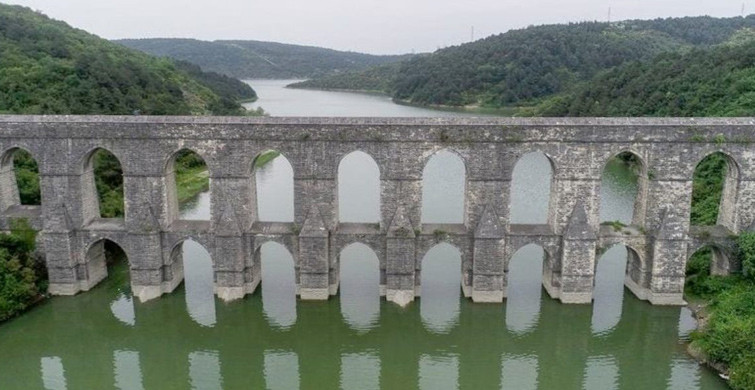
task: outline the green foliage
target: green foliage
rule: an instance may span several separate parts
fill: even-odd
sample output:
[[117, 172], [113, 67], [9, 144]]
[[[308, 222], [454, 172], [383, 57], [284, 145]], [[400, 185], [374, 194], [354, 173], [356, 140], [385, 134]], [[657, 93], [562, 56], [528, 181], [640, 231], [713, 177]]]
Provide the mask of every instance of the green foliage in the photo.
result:
[[275, 150], [270, 150], [263, 152], [259, 155], [258, 155], [254, 161], [254, 169], [263, 167], [276, 158], [280, 155], [280, 152]]
[[[661, 54], [732, 41], [743, 42], [751, 35], [741, 31], [755, 26], [755, 17], [739, 18], [696, 17], [610, 23], [589, 22], [565, 25], [546, 25], [511, 31], [474, 42], [440, 50], [430, 55], [415, 56], [394, 66], [369, 69], [362, 72], [349, 72], [303, 83], [297, 86], [325, 89], [356, 89], [389, 92], [398, 100], [424, 105], [466, 106], [473, 105], [496, 107], [517, 106], [530, 115], [594, 115], [592, 105], [603, 106], [622, 96], [624, 84], [639, 88], [648, 83], [634, 80], [643, 72], [635, 68]], [[599, 99], [592, 99], [596, 94], [587, 95], [577, 103], [574, 96], [582, 96], [576, 93], [597, 83], [610, 84], [611, 88], [600, 89]], [[619, 78], [614, 75], [595, 77], [604, 71], [627, 64], [628, 71]], [[653, 75], [659, 80], [679, 72], [678, 66]], [[625, 110], [614, 110], [623, 115], [635, 115], [628, 103]], [[662, 96], [648, 102], [639, 101], [644, 111]], [[652, 85], [645, 87], [651, 94], [658, 90]], [[532, 111], [526, 107], [537, 104]], [[746, 82], [740, 80], [740, 89]]]
[[0, 4], [0, 112], [26, 114], [130, 114], [135, 113], [161, 115], [220, 114], [244, 114], [243, 108], [235, 102], [239, 96], [253, 94], [252, 89], [218, 75], [204, 74], [199, 70], [186, 64], [175, 64], [172, 60], [155, 58], [110, 42], [46, 17], [27, 8]]
[[695, 338], [711, 360], [726, 364], [730, 370], [730, 386], [735, 389], [752, 389], [755, 384], [755, 373], [752, 369], [755, 365], [755, 309], [755, 285], [748, 282], [740, 282], [717, 295], [712, 302], [710, 319], [704, 332], [694, 335]]
[[369, 92], [389, 94], [393, 94], [393, 86], [400, 69], [400, 63], [389, 63], [369, 68], [362, 71], [352, 71], [339, 73], [332, 75], [308, 80], [291, 84], [286, 87], [295, 88], [330, 90], [353, 91]]
[[604, 225], [611, 226], [615, 232], [618, 232], [624, 229], [627, 225], [620, 221], [616, 220], [614, 221], [610, 221], [602, 222], [601, 225]]
[[16, 178], [19, 191], [20, 201], [22, 205], [41, 205], [41, 197], [38, 166], [36, 160], [25, 150], [19, 149], [14, 152], [13, 157], [14, 171]]
[[0, 323], [16, 315], [24, 310], [35, 301], [46, 288], [46, 273], [44, 265], [36, 260], [34, 256], [36, 234], [24, 220], [19, 220], [13, 223], [11, 234], [0, 234]]
[[748, 232], [743, 232], [738, 236], [737, 241], [740, 259], [742, 263], [743, 275], [751, 281], [755, 283], [755, 232], [746, 231]]
[[[662, 54], [650, 61], [635, 61], [601, 73], [588, 82], [574, 88], [563, 95], [546, 100], [529, 113], [540, 116], [678, 116], [682, 117], [705, 116], [755, 116], [755, 39], [735, 46], [724, 44], [713, 47], [696, 48], [685, 51], [674, 51]], [[715, 137], [711, 142], [722, 143], [727, 140], [721, 135]], [[692, 142], [706, 141], [697, 135], [692, 137]]]
[[123, 173], [121, 165], [117, 158], [109, 152], [103, 149], [98, 149], [91, 158], [93, 159], [94, 176], [100, 204], [100, 213], [102, 218], [121, 218], [124, 214]]
[[691, 223], [694, 225], [715, 225], [717, 221], [723, 188], [727, 170], [727, 163], [726, 156], [721, 153], [714, 153], [703, 159], [698, 165], [695, 170], [693, 178], [693, 186], [691, 212]]
[[212, 42], [189, 39], [127, 39], [115, 41], [116, 43], [154, 55], [165, 56], [199, 65], [204, 69], [242, 79], [291, 79], [317, 77], [363, 69], [376, 65], [399, 61], [410, 56], [379, 56], [359, 53], [339, 51], [315, 47], [256, 41], [216, 41]]
[[205, 162], [199, 155], [194, 152], [187, 150], [183, 150], [178, 153], [175, 162], [175, 172], [178, 202], [183, 203], [193, 198], [201, 192], [209, 190], [209, 172]]

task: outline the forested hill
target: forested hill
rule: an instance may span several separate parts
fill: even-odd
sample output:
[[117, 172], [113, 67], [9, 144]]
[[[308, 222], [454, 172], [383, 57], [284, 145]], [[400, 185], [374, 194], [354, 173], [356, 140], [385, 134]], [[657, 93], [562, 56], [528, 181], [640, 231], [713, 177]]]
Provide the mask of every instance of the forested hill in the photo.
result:
[[410, 56], [382, 56], [340, 51], [316, 47], [246, 40], [224, 41], [204, 41], [192, 39], [127, 39], [114, 42], [155, 55], [164, 56], [187, 61], [200, 65], [204, 69], [241, 79], [250, 79], [254, 78], [269, 79], [305, 78], [316, 77], [342, 72], [366, 69], [371, 66], [403, 60]]
[[0, 113], [39, 114], [132, 114], [136, 112], [143, 114], [168, 115], [245, 114], [238, 101], [256, 98], [255, 91], [239, 81], [223, 75], [203, 72], [196, 66], [153, 57], [138, 51], [123, 47], [23, 7], [0, 4]]
[[414, 57], [401, 63], [394, 73], [383, 72], [384, 78], [371, 84], [366, 74], [349, 73], [340, 78], [316, 79], [297, 85], [301, 87], [328, 89], [350, 89], [344, 79], [367, 83], [367, 89], [387, 89], [396, 99], [422, 105], [445, 105], [454, 106], [477, 105], [493, 107], [532, 105], [548, 97], [568, 91], [602, 71], [633, 61], [649, 61], [662, 53], [722, 43], [741, 29], [755, 26], [755, 15], [744, 18], [728, 18], [694, 17], [608, 23], [588, 22], [564, 25], [546, 25], [511, 31], [470, 43], [439, 50], [430, 55]]
[[591, 80], [572, 91], [547, 100], [540, 104], [529, 114], [540, 116], [677, 116], [681, 117], [700, 116], [755, 116], [755, 32], [751, 30], [739, 34], [729, 42], [709, 48], [696, 48], [688, 51], [665, 53], [648, 62], [633, 62], [601, 73]]

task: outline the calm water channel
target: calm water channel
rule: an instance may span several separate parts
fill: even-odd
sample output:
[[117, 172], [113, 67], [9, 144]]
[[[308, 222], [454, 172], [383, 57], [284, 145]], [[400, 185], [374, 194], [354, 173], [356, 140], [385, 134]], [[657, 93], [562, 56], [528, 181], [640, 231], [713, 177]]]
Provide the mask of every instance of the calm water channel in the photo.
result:
[[[594, 305], [563, 305], [549, 298], [541, 288], [542, 248], [525, 246], [514, 257], [510, 266], [508, 298], [504, 304], [474, 304], [461, 296], [459, 251], [447, 244], [437, 245], [423, 260], [422, 297], [404, 309], [379, 299], [377, 258], [368, 247], [356, 243], [341, 252], [341, 294], [326, 302], [297, 302], [295, 295], [293, 260], [284, 248], [271, 242], [262, 247], [262, 288], [254, 295], [228, 305], [212, 296], [212, 262], [201, 245], [188, 241], [184, 245], [185, 283], [172, 294], [145, 304], [134, 302], [129, 289], [127, 264], [112, 265], [108, 279], [92, 291], [73, 297], [54, 298], [23, 316], [0, 326], [0, 389], [299, 389], [458, 389], [726, 389], [725, 383], [698, 365], [684, 353], [684, 341], [695, 325], [687, 308], [654, 307], [637, 299], [622, 287], [627, 254], [622, 246], [611, 248], [598, 261]], [[258, 103], [272, 115], [343, 115], [404, 116], [450, 115], [395, 104], [377, 96], [282, 89], [283, 81], [251, 82], [261, 96]], [[454, 154], [441, 152], [425, 168], [422, 219], [426, 222], [459, 222], [462, 217], [464, 167]], [[339, 168], [339, 196], [342, 200], [339, 214], [341, 221], [374, 222], [378, 219], [379, 171], [367, 154], [354, 153]], [[524, 156], [514, 170], [511, 219], [515, 223], [545, 223], [551, 174], [548, 159], [539, 153]], [[281, 156], [256, 172], [260, 218], [267, 221], [293, 220], [293, 189], [291, 165]], [[601, 220], [630, 221], [636, 184], [630, 169], [621, 162], [607, 165], [602, 182]], [[209, 219], [209, 192], [182, 207], [184, 218]]]

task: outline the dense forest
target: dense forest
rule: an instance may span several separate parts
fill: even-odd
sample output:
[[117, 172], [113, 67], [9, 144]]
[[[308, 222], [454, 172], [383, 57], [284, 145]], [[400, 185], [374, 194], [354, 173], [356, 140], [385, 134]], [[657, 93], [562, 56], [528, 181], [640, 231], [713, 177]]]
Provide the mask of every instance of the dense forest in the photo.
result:
[[0, 113], [39, 114], [155, 114], [172, 115], [187, 114], [204, 115], [208, 114], [241, 115], [246, 112], [236, 101], [256, 98], [255, 92], [249, 87], [237, 80], [217, 74], [204, 73], [195, 66], [166, 59], [155, 58], [134, 50], [123, 47], [23, 7], [0, 4]]
[[[415, 56], [391, 68], [376, 69], [311, 80], [292, 86], [317, 89], [382, 90], [398, 100], [423, 105], [506, 107], [532, 107], [556, 96], [574, 94], [585, 85], [606, 82], [599, 77], [605, 77], [620, 82], [602, 72], [629, 64], [635, 65], [663, 61], [664, 56], [681, 56], [693, 49], [704, 50], [714, 45], [747, 40], [749, 28], [755, 27], [755, 15], [744, 18], [721, 18], [701, 17], [675, 18], [644, 21], [637, 20], [611, 23], [588, 22], [575, 24], [538, 26], [504, 33], [473, 42], [440, 50], [430, 55]], [[563, 106], [568, 97], [548, 103]], [[533, 111], [523, 110], [521, 115], [532, 115]], [[736, 49], [730, 49], [729, 54], [733, 55]], [[653, 90], [653, 84], [645, 89]]]
[[537, 116], [747, 116], [755, 114], [755, 31], [747, 30], [736, 36], [734, 40], [711, 48], [695, 48], [687, 51], [665, 53], [648, 62], [632, 62], [599, 74], [592, 80], [565, 94], [546, 100], [535, 107], [531, 114]]
[[208, 42], [192, 39], [128, 39], [114, 41], [122, 45], [154, 55], [167, 57], [191, 62], [200, 66], [204, 69], [216, 72], [240, 79], [289, 79], [319, 77], [344, 72], [366, 69], [372, 66], [403, 60], [410, 56], [383, 56], [341, 51], [316, 47], [246, 40]]

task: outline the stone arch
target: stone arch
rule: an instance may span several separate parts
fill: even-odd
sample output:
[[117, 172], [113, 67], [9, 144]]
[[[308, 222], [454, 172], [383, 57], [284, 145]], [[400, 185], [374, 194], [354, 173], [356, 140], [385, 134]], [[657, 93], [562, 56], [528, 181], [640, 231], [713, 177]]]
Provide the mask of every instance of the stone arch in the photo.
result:
[[[294, 222], [295, 216], [295, 186], [294, 182], [295, 172], [293, 165], [286, 154], [277, 149], [266, 149], [254, 156], [250, 165], [250, 179], [252, 183], [255, 216], [258, 221], [277, 222]], [[269, 167], [278, 171], [274, 174], [286, 176], [279, 180], [262, 176], [263, 168]], [[278, 206], [278, 210], [273, 209]]]
[[203, 235], [189, 234], [181, 234], [173, 239], [171, 243], [167, 248], [169, 248], [167, 255], [171, 256], [175, 250], [179, 249], [186, 241], [191, 241], [195, 242], [201, 246], [210, 256], [214, 265], [215, 264], [213, 246], [210, 241], [210, 237], [207, 237]]
[[[369, 154], [360, 150], [355, 150], [343, 156], [338, 163], [337, 174], [337, 192], [338, 220], [345, 222], [374, 223], [381, 221], [381, 170], [374, 158]], [[368, 166], [358, 172], [354, 168], [356, 164], [349, 165], [350, 160], [357, 162], [364, 160]], [[349, 188], [356, 189], [356, 196], [347, 197], [344, 192]], [[351, 214], [351, 217], [345, 216], [344, 213]], [[364, 189], [362, 193], [359, 188]]]
[[216, 289], [215, 277], [216, 260], [206, 244], [192, 236], [186, 236], [177, 241], [170, 250], [169, 261], [173, 278], [172, 282], [177, 285], [183, 280], [187, 310], [190, 317], [201, 326], [212, 326], [216, 323], [214, 294]]
[[[556, 165], [552, 157], [538, 149], [534, 149], [526, 152], [520, 155], [512, 168], [511, 175], [510, 201], [508, 205], [510, 218], [511, 223], [526, 223], [545, 224], [550, 222], [554, 213], [553, 210], [557, 200], [555, 195], [556, 189], [555, 181], [556, 177]], [[518, 203], [523, 201], [519, 197], [532, 199], [532, 196], [538, 196], [537, 192], [527, 191], [519, 192], [517, 183], [527, 179], [517, 175], [518, 171], [517, 168], [521, 168], [521, 162], [529, 158], [534, 159], [538, 158], [538, 156], [542, 156], [548, 163], [550, 179], [547, 184], [548, 188], [547, 194], [545, 200], [545, 213], [541, 216], [536, 214], [534, 222], [525, 222], [526, 218], [524, 214], [513, 210], [519, 210]]]
[[[210, 182], [210, 198], [212, 198], [212, 172], [206, 158], [196, 150], [184, 147], [174, 151], [167, 158], [164, 166], [166, 210], [169, 222], [180, 219], [180, 202], [178, 196], [178, 192], [176, 178], [176, 159], [183, 154], [194, 154], [199, 158], [207, 170]], [[208, 220], [212, 220], [212, 212], [210, 209], [210, 215]]]
[[83, 248], [82, 257], [86, 265], [85, 270], [87, 274], [84, 279], [87, 281], [89, 288], [93, 287], [107, 277], [108, 273], [106, 257], [106, 244], [116, 245], [125, 256], [130, 268], [130, 256], [127, 247], [118, 242], [116, 238], [107, 235], [105, 236], [99, 236]]
[[[266, 244], [271, 243], [279, 245], [286, 249], [291, 256], [297, 269], [299, 265], [298, 251], [294, 244], [290, 241], [291, 239], [290, 237], [282, 236], [267, 236], [263, 237], [257, 237], [254, 241], [253, 252], [256, 260], [259, 253], [262, 247]], [[260, 264], [257, 261], [256, 264]]]
[[439, 249], [447, 248], [453, 251], [453, 256], [454, 258], [458, 257], [460, 266], [459, 269], [460, 283], [463, 283], [463, 279], [465, 271], [464, 268], [464, 252], [457, 245], [450, 241], [446, 240], [441, 240], [431, 245], [424, 251], [418, 253], [418, 258], [419, 260], [417, 264], [415, 276], [415, 285], [419, 287], [415, 287], [415, 295], [420, 297], [421, 289], [422, 272], [425, 266], [425, 262], [428, 261], [428, 256]]
[[595, 258], [594, 271], [596, 271], [599, 263], [602, 259], [604, 254], [616, 247], [621, 246], [626, 249], [627, 255], [625, 274], [628, 279], [631, 275], [631, 269], [645, 269], [647, 265], [643, 251], [638, 250], [628, 243], [618, 242], [597, 249], [596, 257]]
[[[85, 226], [94, 220], [101, 218], [106, 214], [106, 209], [104, 211], [100, 201], [101, 195], [98, 191], [96, 185], [96, 156], [100, 153], [107, 153], [114, 159], [117, 164], [116, 171], [120, 171], [118, 177], [112, 179], [115, 181], [120, 181], [121, 191], [125, 191], [125, 179], [122, 160], [115, 154], [111, 150], [100, 146], [92, 148], [82, 157], [80, 166], [81, 172], [80, 180], [82, 213], [82, 221]], [[122, 192], [121, 197], [122, 201], [122, 205], [115, 205], [125, 212], [125, 192]], [[118, 213], [108, 212], [108, 217], [112, 217]], [[123, 216], [118, 217], [123, 219]]]
[[710, 251], [710, 262], [709, 271], [711, 275], [725, 276], [734, 273], [741, 272], [741, 263], [737, 260], [736, 256], [729, 248], [725, 248], [714, 243], [698, 243], [695, 245], [689, 247], [686, 259], [686, 264], [689, 264], [695, 254], [704, 251]]
[[463, 264], [462, 251], [454, 245], [447, 242], [442, 242], [433, 246], [420, 260], [420, 269], [416, 270], [415, 295], [420, 297], [420, 316], [425, 327], [433, 333], [447, 333], [458, 323], [460, 299], [464, 282], [463, 277]]
[[[721, 150], [717, 150], [706, 154], [696, 163], [693, 172], [693, 182], [694, 176], [701, 167], [701, 163], [714, 156], [721, 156], [725, 162], [725, 168], [722, 192], [718, 207], [718, 212], [716, 224], [724, 226], [735, 232], [737, 231], [736, 226], [736, 208], [740, 175], [740, 166], [730, 154]], [[693, 203], [695, 199], [691, 196]]]
[[[630, 147], [611, 154], [602, 164], [601, 176], [603, 176], [610, 163], [616, 159], [619, 159], [630, 165], [630, 167], [637, 178], [637, 190], [633, 202], [633, 206], [631, 221], [626, 222], [636, 226], [645, 226], [647, 203], [648, 182], [650, 173], [649, 168], [647, 163], [640, 153]], [[600, 197], [602, 202], [604, 193], [601, 187]]]
[[[14, 146], [5, 150], [2, 154], [0, 158], [0, 211], [4, 211], [14, 206], [26, 205], [33, 206], [37, 206], [41, 204], [41, 200], [39, 172], [39, 163], [32, 153], [26, 147], [18, 146]], [[36, 174], [36, 191], [25, 196], [33, 201], [26, 199], [20, 188], [16, 174], [15, 160], [17, 152], [22, 152], [30, 157], [32, 168], [36, 167], [36, 172], [30, 172]], [[34, 177], [28, 178], [34, 180]]]
[[[459, 152], [450, 148], [443, 148], [432, 152], [423, 162], [422, 179], [421, 223], [466, 223], [467, 187], [469, 175], [469, 164]], [[428, 174], [442, 168], [435, 166], [438, 158], [448, 158], [450, 165], [444, 173], [445, 177], [434, 179], [430, 177], [432, 181], [428, 184]], [[455, 170], [462, 175], [458, 183], [448, 180], [449, 173]], [[453, 202], [453, 205], [433, 205], [433, 202]], [[461, 196], [461, 201], [454, 199]]]
[[385, 260], [381, 256], [381, 254], [377, 251], [369, 244], [362, 241], [357, 240], [353, 240], [340, 246], [337, 250], [337, 266], [339, 270], [339, 276], [340, 274], [340, 269], [342, 264], [341, 259], [342, 255], [345, 250], [350, 249], [357, 247], [361, 247], [367, 250], [370, 256], [376, 260], [377, 268], [380, 275], [379, 282], [380, 287], [385, 285]]

